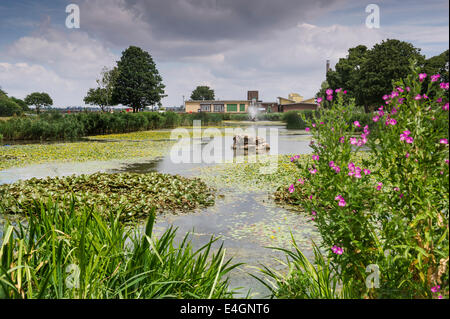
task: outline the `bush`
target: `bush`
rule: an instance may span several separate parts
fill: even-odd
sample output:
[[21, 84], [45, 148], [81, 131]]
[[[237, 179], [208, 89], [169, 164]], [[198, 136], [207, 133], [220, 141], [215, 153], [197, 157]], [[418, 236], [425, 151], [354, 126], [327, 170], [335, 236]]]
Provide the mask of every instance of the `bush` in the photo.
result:
[[[290, 186], [288, 191], [284, 190], [294, 202], [300, 203], [313, 217], [323, 239], [322, 246], [328, 253], [328, 257], [344, 283], [350, 284], [358, 295], [373, 298], [432, 298], [441, 295], [448, 296], [449, 284], [448, 268], [449, 248], [448, 230], [449, 212], [449, 153], [448, 144], [449, 126], [447, 89], [449, 84], [430, 83], [425, 95], [421, 95], [422, 86], [416, 71], [406, 79], [395, 83], [394, 90], [389, 94], [386, 106], [380, 107], [373, 119], [373, 131], [366, 125], [361, 136], [355, 137], [356, 129], [354, 122], [355, 103], [344, 106], [341, 93], [329, 110], [320, 110], [320, 124], [312, 127], [314, 153], [311, 160], [305, 163], [296, 162], [302, 172], [300, 180]], [[379, 289], [372, 288], [365, 282], [373, 271], [379, 271]], [[308, 125], [319, 122], [318, 118], [314, 118]], [[370, 148], [364, 153], [361, 147]]]
[[298, 111], [289, 111], [285, 113], [283, 113], [282, 119], [286, 124], [286, 128], [289, 129], [305, 129], [306, 125], [304, 121], [301, 117]]
[[16, 103], [12, 100], [6, 97], [0, 97], [0, 116], [6, 116], [21, 115], [22, 113], [22, 108]]
[[[126, 113], [115, 113], [85, 112], [74, 114], [63, 114], [57, 111], [50, 111], [43, 113], [36, 117], [18, 118], [14, 118], [7, 121], [0, 122], [0, 132], [5, 138], [10, 140], [29, 139], [40, 140], [63, 139], [72, 140], [91, 135], [121, 133], [143, 130], [148, 130], [162, 128], [171, 128], [180, 124], [182, 118], [178, 113], [168, 112], [161, 114], [154, 112]], [[215, 123], [222, 121], [220, 115], [211, 114], [206, 119], [206, 123], [211, 122]]]

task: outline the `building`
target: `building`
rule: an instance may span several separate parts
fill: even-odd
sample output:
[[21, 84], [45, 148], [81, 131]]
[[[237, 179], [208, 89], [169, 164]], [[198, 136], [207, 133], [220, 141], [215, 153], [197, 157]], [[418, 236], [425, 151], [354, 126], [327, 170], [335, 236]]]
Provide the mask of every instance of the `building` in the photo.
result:
[[316, 110], [318, 106], [314, 98], [306, 99], [306, 100], [300, 95], [296, 93], [289, 93], [288, 98], [278, 97], [278, 112], [286, 112], [294, 110]]
[[258, 108], [259, 111], [266, 112], [285, 112], [293, 110], [317, 109], [317, 105], [315, 102], [314, 98], [305, 100], [301, 95], [294, 93], [289, 94], [288, 98], [278, 97], [278, 102], [264, 102], [259, 99], [259, 91], [247, 91], [247, 99], [239, 100], [193, 100], [185, 101], [185, 112], [190, 113], [206, 112], [217, 113], [248, 113], [249, 107], [253, 105]]

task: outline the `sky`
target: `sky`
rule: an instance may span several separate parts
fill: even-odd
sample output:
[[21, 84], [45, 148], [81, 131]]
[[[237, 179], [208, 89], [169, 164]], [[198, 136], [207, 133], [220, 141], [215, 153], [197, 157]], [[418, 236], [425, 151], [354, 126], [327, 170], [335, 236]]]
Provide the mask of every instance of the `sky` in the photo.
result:
[[[207, 85], [215, 90], [216, 99], [246, 99], [248, 90], [258, 90], [260, 99], [274, 103], [277, 98], [295, 92], [307, 98], [313, 97], [325, 79], [326, 59], [330, 60], [332, 66], [347, 55], [348, 49], [363, 44], [370, 48], [375, 44], [387, 39], [397, 39], [410, 42], [428, 58], [449, 49], [449, 2], [440, 0], [418, 1], [414, 0], [394, 1], [318, 0], [314, 1], [296, 0], [54, 0], [30, 1], [0, 0], [0, 87], [11, 96], [22, 98], [34, 91], [50, 93], [56, 107], [84, 106], [83, 99], [89, 88], [95, 87], [102, 68], [114, 66], [124, 50], [131, 45], [139, 46], [151, 54], [166, 86], [162, 104], [167, 107], [180, 106], [198, 85]], [[77, 4], [80, 10], [80, 28], [66, 28], [66, 5]], [[379, 7], [379, 28], [367, 28], [366, 19], [372, 13], [365, 10], [370, 3]]]

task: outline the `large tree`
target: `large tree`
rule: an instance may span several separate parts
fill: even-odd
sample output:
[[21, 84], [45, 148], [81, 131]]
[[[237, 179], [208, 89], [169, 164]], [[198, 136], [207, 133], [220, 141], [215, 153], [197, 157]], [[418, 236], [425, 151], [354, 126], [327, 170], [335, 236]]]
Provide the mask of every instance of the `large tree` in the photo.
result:
[[29, 94], [24, 100], [27, 105], [31, 105], [35, 106], [37, 114], [39, 114], [42, 107], [53, 105], [53, 101], [50, 96], [46, 93], [45, 92], [39, 93], [40, 92], [36, 92]]
[[213, 100], [215, 99], [215, 95], [214, 90], [207, 86], [197, 86], [195, 90], [192, 92], [191, 96], [191, 100]]
[[370, 50], [361, 45], [354, 48], [349, 49], [349, 53], [346, 58], [340, 59], [336, 66], [334, 71], [327, 72], [327, 81], [331, 89], [343, 88], [348, 90], [349, 97], [355, 98], [357, 104], [364, 106], [367, 112], [375, 106], [383, 103], [382, 96], [392, 90], [392, 81], [400, 79], [405, 77], [409, 74], [411, 61], [415, 61], [417, 65], [422, 66], [424, 62], [424, 56], [420, 54], [420, 49], [416, 48], [410, 43], [393, 39], [389, 39], [376, 45]]
[[122, 104], [133, 108], [133, 112], [150, 105], [161, 105], [160, 101], [164, 96], [164, 87], [162, 79], [150, 54], [138, 47], [131, 46], [122, 52], [122, 56], [118, 64], [118, 73], [117, 78], [114, 83], [114, 87], [112, 93], [112, 97], [114, 104]]

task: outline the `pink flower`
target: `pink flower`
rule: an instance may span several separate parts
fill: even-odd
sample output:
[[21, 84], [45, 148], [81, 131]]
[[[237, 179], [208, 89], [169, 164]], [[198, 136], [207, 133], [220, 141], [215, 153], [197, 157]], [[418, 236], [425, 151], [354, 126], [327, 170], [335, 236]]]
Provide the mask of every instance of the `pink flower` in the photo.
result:
[[436, 75], [431, 75], [431, 82], [435, 82], [439, 80], [440, 76], [440, 74], [434, 74]]
[[298, 183], [299, 181], [301, 185], [302, 184], [303, 186], [304, 182], [300, 177], [298, 180]]
[[309, 170], [311, 174], [316, 174], [317, 173], [317, 169], [313, 168], [315, 169], [311, 169]]
[[394, 191], [399, 191], [399, 188], [398, 187], [394, 187]]
[[400, 87], [395, 88], [400, 92], [402, 93], [405, 91]]
[[310, 195], [309, 198], [311, 201], [313, 199], [313, 195]]
[[384, 101], [385, 100], [386, 100], [390, 97], [387, 95], [385, 95], [382, 97]]
[[334, 91], [337, 93], [338, 93], [342, 91], [342, 88], [339, 88]]
[[446, 104], [442, 106], [442, 108], [444, 111], [448, 111], [449, 109], [449, 103], [447, 102]]
[[339, 246], [334, 245], [331, 249], [333, 252], [334, 253], [338, 255], [342, 255], [343, 253], [343, 248], [341, 247], [337, 247]]
[[293, 184], [292, 183], [289, 187], [289, 192], [292, 193], [294, 192], [295, 188]]
[[447, 139], [443, 138], [445, 139], [440, 139], [440, 144], [448, 144], [448, 139]]
[[312, 127], [316, 128], [314, 127], [316, 127], [316, 124], [314, 123], [312, 123]]
[[310, 130], [309, 126], [308, 128], [307, 126], [305, 129], [306, 132], [309, 132]]
[[340, 137], [339, 140], [340, 143], [344, 143], [345, 141], [345, 137]]
[[406, 98], [399, 98], [398, 100], [399, 104], [403, 104], [403, 103], [405, 99]]
[[422, 82], [427, 76], [427, 74], [425, 73], [420, 73], [419, 76], [419, 81]]
[[394, 119], [393, 118], [389, 119], [389, 124], [392, 125], [396, 125], [397, 123], [398, 122]]
[[379, 116], [374, 116], [373, 119], [374, 122], [377, 122], [379, 120]]
[[312, 159], [315, 160], [319, 160], [319, 155], [312, 155]]
[[334, 98], [333, 97], [332, 95], [327, 95], [327, 98], [325, 98], [329, 101], [330, 101]]
[[337, 172], [335, 173], [339, 173], [341, 170], [339, 166], [334, 166], [333, 169]]
[[358, 121], [354, 121], [354, 123], [352, 123], [356, 126], [354, 127], [361, 127], [360, 123]]
[[348, 164], [348, 168], [350, 171], [354, 171], [355, 170], [355, 166], [353, 162], [351, 162]]
[[401, 198], [405, 197], [404, 196], [404, 194], [402, 193], [398, 196]]
[[342, 200], [339, 201], [338, 204], [340, 207], [345, 207], [346, 205], [346, 201], [342, 199]]
[[408, 153], [406, 153], [405, 157], [408, 158], [410, 157], [410, 154]]
[[414, 139], [411, 137], [406, 137], [406, 143], [411, 144], [413, 143]]
[[381, 182], [379, 182], [376, 187], [377, 190], [380, 191], [382, 187], [383, 183]]
[[355, 145], [357, 144], [357, 139], [353, 137], [351, 137], [350, 140], [350, 144]]
[[323, 100], [322, 96], [321, 98], [320, 96], [317, 100], [317, 103], [321, 103]]
[[394, 107], [391, 111], [391, 114], [394, 115], [399, 111]]
[[370, 175], [371, 173], [372, 172], [368, 169], [363, 169], [364, 174], [366, 175]]
[[449, 82], [445, 83], [440, 83], [440, 88], [446, 90], [450, 89], [449, 88]]
[[327, 89], [326, 92], [327, 95], [332, 95], [333, 94], [333, 90], [331, 89]]
[[419, 93], [418, 96], [417, 94], [415, 98], [413, 99], [418, 100], [422, 99], [422, 97]]
[[330, 161], [329, 164], [329, 165], [332, 169], [334, 166], [334, 161]]
[[436, 285], [438, 286], [431, 287], [431, 291], [434, 293], [441, 291], [440, 290], [440, 285]]

